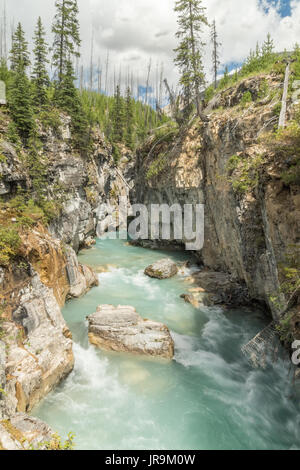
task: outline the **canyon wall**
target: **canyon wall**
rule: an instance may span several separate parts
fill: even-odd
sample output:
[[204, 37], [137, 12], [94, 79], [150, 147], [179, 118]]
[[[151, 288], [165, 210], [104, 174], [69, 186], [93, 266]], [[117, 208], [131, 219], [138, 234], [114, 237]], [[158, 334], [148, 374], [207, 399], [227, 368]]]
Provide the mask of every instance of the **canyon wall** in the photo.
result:
[[[250, 301], [259, 303], [270, 311], [275, 319], [288, 307], [289, 294], [282, 291], [282, 267], [286, 265], [291, 249], [299, 250], [300, 218], [300, 190], [298, 184], [286, 184], [281, 175], [293, 163], [293, 159], [268, 144], [267, 134], [273, 130], [278, 118], [276, 112], [283, 82], [276, 76], [268, 76], [263, 75], [248, 79], [218, 94], [209, 105], [207, 123], [197, 120], [168, 144], [151, 140], [140, 150], [136, 173], [136, 191], [132, 198], [147, 204], [205, 204], [205, 241], [203, 249], [196, 254], [207, 269], [229, 273], [232, 279], [247, 287]], [[245, 93], [250, 93], [251, 102], [244, 106], [240, 104]], [[289, 119], [292, 115], [293, 109], [289, 102]]]

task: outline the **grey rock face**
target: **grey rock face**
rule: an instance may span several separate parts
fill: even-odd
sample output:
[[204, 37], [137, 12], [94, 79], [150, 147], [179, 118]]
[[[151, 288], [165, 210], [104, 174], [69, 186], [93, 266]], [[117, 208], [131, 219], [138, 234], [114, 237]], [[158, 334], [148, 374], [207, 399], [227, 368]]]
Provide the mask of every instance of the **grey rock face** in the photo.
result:
[[[18, 411], [29, 411], [66, 376], [72, 371], [74, 363], [72, 348], [72, 342], [69, 338], [68, 329], [52, 290], [44, 286], [41, 282], [39, 276], [35, 274], [28, 285], [20, 292], [19, 306], [12, 314], [14, 323], [7, 322], [2, 325], [6, 335], [7, 354], [6, 365], [6, 372], [10, 377], [10, 381], [6, 385], [4, 399], [6, 416], [12, 416]], [[20, 332], [18, 325], [24, 328], [26, 338], [23, 345], [20, 344]]]
[[50, 427], [38, 419], [34, 418], [22, 413], [19, 413], [9, 420], [0, 421], [0, 450], [30, 450], [28, 449], [44, 450], [46, 446], [53, 438], [54, 434]]
[[93, 271], [89, 267], [79, 264], [76, 254], [72, 248], [68, 247], [66, 257], [67, 255], [67, 266], [66, 266], [68, 278], [70, 286], [68, 297], [77, 298], [87, 293], [89, 289], [93, 287], [98, 285], [98, 281], [97, 277]]
[[162, 259], [149, 266], [145, 269], [145, 274], [150, 277], [152, 278], [163, 279], [167, 279], [173, 277], [178, 273], [178, 269], [176, 265], [172, 260], [168, 259]]
[[120, 306], [116, 307], [108, 305], [103, 305], [98, 307], [97, 312], [87, 318], [89, 323], [89, 339], [90, 343], [104, 350], [109, 351], [124, 352], [168, 359], [172, 359], [174, 354], [174, 344], [168, 328], [164, 325], [160, 323], [142, 319], [133, 307], [127, 306]]

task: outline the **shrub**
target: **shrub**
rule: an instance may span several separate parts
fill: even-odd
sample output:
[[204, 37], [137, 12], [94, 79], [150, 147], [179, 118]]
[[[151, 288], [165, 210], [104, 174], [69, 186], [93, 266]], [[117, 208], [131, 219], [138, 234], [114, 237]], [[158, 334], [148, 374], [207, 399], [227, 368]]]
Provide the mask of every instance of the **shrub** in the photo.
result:
[[150, 165], [146, 174], [146, 179], [149, 180], [161, 173], [164, 169], [166, 165], [166, 158], [164, 154], [160, 154], [157, 159], [153, 161]]
[[213, 97], [215, 93], [215, 90], [213, 86], [211, 86], [207, 88], [205, 92], [205, 101], [208, 103]]
[[250, 92], [251, 91], [248, 91], [244, 93], [242, 98], [240, 102], [241, 106], [244, 107], [248, 104], [252, 102], [252, 96]]
[[10, 228], [4, 227], [0, 229], [0, 266], [7, 266], [12, 258], [16, 256], [21, 242], [17, 229]]

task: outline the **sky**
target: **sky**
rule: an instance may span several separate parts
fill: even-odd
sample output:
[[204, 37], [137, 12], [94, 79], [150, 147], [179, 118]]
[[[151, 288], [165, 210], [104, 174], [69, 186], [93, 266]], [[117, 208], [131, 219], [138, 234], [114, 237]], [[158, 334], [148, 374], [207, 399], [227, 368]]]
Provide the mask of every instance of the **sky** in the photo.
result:
[[[108, 49], [110, 53], [110, 85], [112, 85], [114, 70], [117, 77], [121, 66], [123, 79], [129, 68], [140, 86], [146, 83], [147, 68], [150, 58], [152, 59], [151, 81], [155, 83], [157, 71], [164, 63], [164, 75], [174, 87], [178, 80], [178, 75], [173, 63], [174, 54], [173, 50], [177, 44], [175, 34], [177, 29], [176, 16], [173, 10], [175, 0], [78, 0], [80, 12], [82, 46], [81, 53], [81, 61], [85, 68], [89, 67], [92, 33], [94, 37], [94, 61], [104, 64]], [[290, 49], [298, 40], [300, 44], [300, 0], [203, 0], [203, 4], [207, 9], [207, 17], [210, 22], [215, 18], [220, 40], [222, 44], [221, 51], [222, 71], [226, 64], [240, 64], [247, 56], [251, 48], [255, 48], [256, 42], [263, 42], [268, 32], [272, 35], [277, 50]], [[54, 0], [8, 0], [7, 11], [10, 23], [21, 21], [29, 40], [32, 36], [37, 18], [40, 14], [46, 27], [49, 39], [51, 38], [51, 24], [54, 14]], [[209, 80], [211, 75], [211, 50], [209, 45], [205, 49], [204, 65]], [[203, 40], [209, 43], [209, 28], [205, 27], [203, 31]]]

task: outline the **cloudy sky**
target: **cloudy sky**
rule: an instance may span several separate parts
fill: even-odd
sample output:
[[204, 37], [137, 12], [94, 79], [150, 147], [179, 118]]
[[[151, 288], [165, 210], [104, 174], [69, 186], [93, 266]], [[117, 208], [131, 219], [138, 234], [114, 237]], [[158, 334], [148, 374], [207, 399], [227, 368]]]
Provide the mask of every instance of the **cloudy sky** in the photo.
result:
[[[100, 58], [103, 64], [108, 50], [110, 50], [110, 67], [112, 75], [114, 68], [118, 72], [121, 63], [123, 74], [129, 68], [135, 76], [139, 76], [139, 83], [145, 83], [147, 64], [152, 57], [152, 79], [154, 83], [157, 64], [164, 63], [164, 73], [171, 83], [176, 84], [177, 74], [173, 64], [173, 50], [176, 45], [176, 17], [173, 11], [174, 0], [78, 0], [80, 11], [82, 46], [82, 62], [86, 68], [90, 61], [90, 45], [93, 30], [95, 40], [94, 51], [95, 63]], [[208, 20], [216, 20], [222, 47], [221, 56], [223, 64], [239, 64], [248, 54], [250, 49], [255, 47], [257, 41], [262, 42], [269, 31], [273, 37], [277, 50], [290, 49], [295, 42], [300, 42], [300, 0], [203, 0], [203, 4], [207, 9]], [[54, 0], [8, 0], [7, 5], [9, 23], [21, 21], [29, 39], [32, 35], [37, 16], [41, 16], [50, 36], [51, 24], [54, 13]], [[207, 72], [210, 73], [210, 51], [207, 46], [205, 62]], [[209, 41], [209, 32], [207, 28], [203, 34], [205, 40]]]

